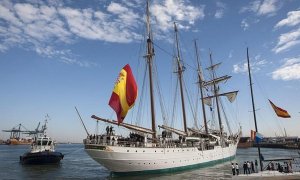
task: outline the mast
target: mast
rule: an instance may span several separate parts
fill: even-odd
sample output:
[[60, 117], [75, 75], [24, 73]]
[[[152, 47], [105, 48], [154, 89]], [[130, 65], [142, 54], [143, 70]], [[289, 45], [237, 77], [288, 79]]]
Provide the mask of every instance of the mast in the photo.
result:
[[[252, 103], [252, 107], [254, 120], [256, 133], [258, 133], [258, 131], [256, 119], [256, 115], [255, 106], [253, 92], [252, 84], [251, 71], [249, 59], [248, 46], [247, 48], [247, 58], [248, 68], [248, 72], [250, 87], [251, 97]], [[259, 141], [257, 144], [259, 158], [261, 171], [263, 171], [263, 169], [261, 155]]]
[[199, 85], [201, 97], [202, 108], [203, 116], [205, 131], [206, 134], [208, 134], [207, 122], [206, 115], [205, 107], [204, 103], [203, 90], [202, 84], [203, 86], [203, 81], [204, 81], [201, 76], [202, 74], [201, 66], [200, 64], [198, 50], [197, 43], [195, 39], [195, 44], [196, 56], [198, 68], [198, 75]]
[[217, 112], [219, 124], [220, 129], [220, 133], [221, 143], [222, 143], [223, 130], [221, 118], [219, 106], [218, 94], [218, 90], [216, 85], [215, 80], [216, 79], [215, 76], [214, 68], [212, 60], [212, 55], [210, 52], [210, 61], [212, 69], [213, 87], [214, 95], [216, 98]]
[[152, 61], [154, 54], [154, 50], [152, 44], [152, 37], [150, 25], [150, 18], [149, 5], [149, 1], [147, 0], [147, 7], [146, 11], [147, 15], [146, 17], [147, 29], [147, 52], [146, 57], [145, 55], [147, 61], [148, 67], [149, 76], [150, 92], [151, 113], [152, 126], [153, 136], [154, 142], [156, 142], [156, 133], [155, 108], [154, 97], [152, 72]]
[[181, 63], [180, 62], [180, 54], [179, 49], [178, 36], [178, 32], [177, 27], [175, 21], [174, 23], [175, 36], [176, 40], [177, 54], [176, 61], [177, 59], [177, 69], [178, 67], [177, 71], [179, 80], [180, 88], [181, 99], [182, 111], [184, 127], [184, 131], [187, 133], [188, 132], [186, 122], [186, 118], [185, 105], [184, 101], [183, 86], [182, 77], [182, 73], [184, 70], [184, 69]]

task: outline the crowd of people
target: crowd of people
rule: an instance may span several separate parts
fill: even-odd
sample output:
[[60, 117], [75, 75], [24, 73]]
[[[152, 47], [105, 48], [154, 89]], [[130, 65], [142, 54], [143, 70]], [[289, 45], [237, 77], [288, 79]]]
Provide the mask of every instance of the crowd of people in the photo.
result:
[[291, 161], [289, 162], [284, 162], [283, 165], [279, 163], [275, 163], [275, 165], [272, 161], [270, 164], [269, 163], [266, 169], [272, 171], [277, 171], [287, 173], [292, 173], [292, 165]]
[[[273, 164], [275, 163], [271, 162], [265, 167], [265, 170], [272, 171], [278, 171], [284, 173], [292, 173], [292, 165], [291, 161], [287, 162], [284, 162], [283, 166], [280, 162]], [[247, 175], [253, 173], [257, 173], [258, 171], [258, 163], [256, 159], [253, 163], [253, 161], [245, 161], [243, 165], [243, 173]], [[239, 175], [239, 167], [238, 163], [231, 163], [232, 171], [232, 175]]]
[[[257, 160], [255, 160], [254, 164], [253, 161], [245, 161], [243, 165], [244, 174], [249, 174], [254, 173], [259, 171], [257, 171], [257, 167], [258, 165]], [[239, 167], [238, 163], [233, 163], [231, 164], [232, 170], [232, 175], [239, 175], [240, 171], [239, 173]]]

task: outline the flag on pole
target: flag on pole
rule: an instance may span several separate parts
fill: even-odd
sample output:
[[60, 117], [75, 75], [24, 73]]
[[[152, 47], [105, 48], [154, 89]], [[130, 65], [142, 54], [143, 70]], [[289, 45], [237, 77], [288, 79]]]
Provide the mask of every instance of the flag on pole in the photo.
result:
[[256, 143], [258, 143], [262, 141], [263, 137], [263, 135], [257, 132], [256, 131], [255, 139]]
[[114, 88], [110, 99], [109, 104], [114, 111], [116, 112], [118, 120], [118, 124], [122, 123], [129, 109], [132, 108], [134, 104], [137, 97], [138, 91], [137, 85], [131, 69], [129, 65], [130, 64], [126, 64], [123, 68], [119, 74], [118, 78], [114, 86]]
[[272, 107], [277, 115], [278, 116], [284, 118], [290, 118], [291, 117], [287, 111], [279, 107], [278, 107], [275, 105], [269, 100], [270, 103]]

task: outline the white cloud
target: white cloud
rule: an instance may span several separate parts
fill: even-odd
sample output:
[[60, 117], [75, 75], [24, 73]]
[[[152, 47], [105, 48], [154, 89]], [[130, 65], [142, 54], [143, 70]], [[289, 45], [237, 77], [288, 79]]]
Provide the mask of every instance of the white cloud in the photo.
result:
[[287, 17], [287, 18], [280, 21], [275, 25], [275, 29], [276, 28], [284, 26], [294, 26], [300, 23], [300, 10], [296, 11], [292, 11], [288, 12]]
[[[140, 23], [139, 16], [131, 10], [116, 3], [112, 3], [108, 8], [107, 12], [100, 11], [96, 11], [92, 9], [77, 9], [63, 6], [63, 4], [46, 2], [42, 3], [41, 2], [19, 3], [14, 4], [9, 1], [0, 2], [0, 51], [4, 52], [13, 47], [21, 47], [25, 49], [35, 51], [37, 54], [51, 58], [55, 57], [58, 58], [71, 59], [71, 53], [64, 54], [54, 48], [59, 43], [69, 44], [75, 42], [78, 37], [87, 39], [121, 43], [127, 43], [141, 38], [139, 34], [135, 34], [136, 28], [134, 27]], [[110, 13], [111, 10], [115, 13]]]
[[[144, 8], [145, 4], [137, 0], [128, 2], [124, 0], [120, 1], [112, 2], [101, 9], [97, 8], [76, 8], [65, 5], [63, 2], [57, 0], [41, 1], [32, 0], [21, 3], [13, 3], [7, 0], [0, 1], [0, 52], [4, 52], [14, 47], [19, 47], [28, 50], [35, 51], [37, 54], [51, 58], [62, 59], [61, 61], [67, 63], [73, 62], [79, 64], [76, 60], [77, 56], [68, 51], [55, 49], [59, 43], [65, 46], [76, 43], [79, 38], [100, 41], [118, 43], [128, 43], [141, 40], [140, 27], [144, 25]], [[151, 9], [156, 21], [158, 30], [168, 31], [173, 28], [173, 21], [177, 21], [179, 28], [188, 29], [192, 27], [197, 19], [204, 19], [204, 6], [196, 7], [192, 5], [189, 1], [179, 0], [166, 0], [162, 2], [157, 0], [152, 4]]]
[[188, 29], [194, 24], [197, 19], [203, 19], [205, 15], [204, 14], [204, 6], [198, 7], [193, 6], [182, 0], [166, 0], [162, 2], [160, 1], [155, 1], [151, 7], [151, 12], [154, 16], [158, 24], [157, 28], [165, 32], [173, 28], [173, 22], [175, 21], [180, 25], [178, 26], [184, 29]]
[[248, 66], [247, 63], [242, 63], [244, 64], [234, 64], [233, 67], [233, 72], [236, 73], [242, 73], [247, 72], [248, 68], [247, 70]]
[[216, 5], [218, 9], [217, 9], [215, 14], [215, 18], [219, 19], [223, 17], [225, 9], [226, 9], [226, 5], [225, 4], [221, 2], [217, 2]]
[[279, 68], [272, 72], [272, 78], [275, 80], [282, 80], [286, 81], [291, 80], [300, 80], [300, 57], [296, 57], [298, 58], [285, 59], [285, 63]]
[[119, 22], [120, 24], [124, 23], [124, 24], [128, 25], [129, 28], [131, 26], [136, 27], [139, 25], [140, 25], [141, 20], [138, 14], [133, 12], [132, 10], [125, 7], [120, 4], [112, 2], [107, 8], [107, 11], [112, 13], [113, 14], [117, 15], [120, 20]]
[[277, 13], [275, 12], [279, 9], [278, 8], [276, 5], [277, 0], [264, 0], [261, 4], [261, 5], [258, 10], [258, 14], [261, 15], [273, 15], [271, 14]]
[[277, 44], [272, 50], [273, 52], [278, 53], [280, 52], [290, 50], [288, 49], [300, 43], [300, 28], [298, 28], [298, 29], [290, 31], [290, 32], [282, 34], [279, 36]]
[[[259, 71], [264, 67], [265, 67], [266, 64], [268, 64], [268, 61], [264, 59], [262, 59], [260, 55], [258, 55], [254, 57], [254, 62], [252, 62], [250, 63], [251, 71], [255, 72]], [[244, 73], [248, 71], [248, 66], [247, 62], [243, 63], [240, 63], [233, 65], [233, 72], [236, 73]]]
[[240, 12], [252, 12], [259, 16], [271, 16], [275, 15], [278, 10], [280, 9], [280, 5], [278, 0], [258, 0], [250, 2], [248, 6], [244, 7], [241, 8]]
[[246, 31], [249, 27], [249, 23], [245, 20], [247, 19], [243, 19], [241, 23], [241, 26], [244, 31]]
[[35, 20], [39, 20], [41, 18], [37, 16], [40, 15], [39, 10], [39, 8], [37, 8], [30, 4], [26, 3], [17, 3], [16, 5], [15, 3], [14, 9], [16, 13], [18, 18], [25, 23], [30, 23]]

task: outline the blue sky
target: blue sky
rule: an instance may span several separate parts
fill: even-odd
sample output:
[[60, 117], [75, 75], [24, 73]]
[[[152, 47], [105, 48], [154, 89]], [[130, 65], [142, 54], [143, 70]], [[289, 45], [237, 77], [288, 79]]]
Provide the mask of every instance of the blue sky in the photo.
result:
[[[0, 115], [1, 129], [9, 129], [21, 122], [27, 129], [34, 129], [39, 122], [44, 120], [46, 113], [51, 116], [48, 133], [59, 141], [80, 142], [86, 135], [73, 106], [78, 108], [90, 132], [95, 133], [95, 121], [89, 117], [93, 114], [107, 118], [116, 118], [108, 103], [114, 83], [121, 68], [126, 64], [130, 63], [139, 85], [139, 101], [143, 95], [142, 86], [145, 48], [144, 43], [145, 26], [144, 22], [145, 2], [137, 0], [127, 1], [123, 0], [115, 1], [96, 0], [60, 1], [56, 0], [42, 1], [19, 1], [1, 0], [0, 5]], [[173, 105], [170, 95], [176, 83], [172, 82], [174, 68], [172, 56], [174, 52], [174, 37], [173, 22], [178, 23], [180, 44], [182, 49], [182, 58], [187, 68], [185, 72], [185, 81], [194, 102], [197, 93], [195, 65], [194, 38], [197, 40], [203, 67], [209, 66], [209, 51], [212, 52], [214, 62], [222, 62], [218, 75], [229, 74], [233, 78], [221, 86], [226, 90], [239, 90], [237, 101], [232, 105], [234, 114], [230, 115], [232, 123], [241, 124], [245, 135], [254, 127], [251, 111], [251, 104], [246, 61], [246, 47], [249, 47], [253, 76], [259, 131], [266, 136], [282, 135], [284, 127], [289, 135], [300, 136], [299, 129], [300, 111], [299, 107], [300, 97], [298, 93], [300, 89], [300, 4], [298, 0], [211, 1], [165, 0], [161, 1], [152, 0], [150, 10], [152, 15], [151, 19], [155, 46], [155, 58], [160, 84], [168, 113]], [[287, 119], [277, 118], [268, 103], [268, 97], [278, 106], [287, 110], [293, 118]], [[149, 112], [144, 112], [140, 123], [150, 128]], [[125, 121], [134, 123], [133, 116], [138, 110], [134, 108], [128, 115]], [[8, 134], [0, 131], [0, 139], [6, 139]], [[177, 127], [183, 126], [179, 120], [173, 123]], [[107, 124], [100, 123], [101, 133]], [[188, 122], [190, 127], [194, 122]], [[159, 123], [163, 119], [158, 117]]]

